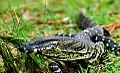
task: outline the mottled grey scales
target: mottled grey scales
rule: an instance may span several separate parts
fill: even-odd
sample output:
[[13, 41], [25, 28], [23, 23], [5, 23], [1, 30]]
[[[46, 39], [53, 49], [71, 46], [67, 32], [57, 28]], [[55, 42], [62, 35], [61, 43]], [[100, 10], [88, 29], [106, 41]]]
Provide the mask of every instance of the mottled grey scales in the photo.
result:
[[[117, 49], [115, 50], [120, 51], [120, 45], [116, 43], [114, 43], [110, 37], [110, 33], [102, 27], [98, 25], [94, 22], [90, 20], [90, 19], [86, 17], [81, 13], [80, 13], [77, 20], [77, 24], [79, 25], [82, 30], [83, 31], [81, 31], [77, 33], [72, 34], [62, 33], [55, 34], [54, 36], [45, 36], [36, 38], [31, 40], [24, 45], [19, 48], [21, 52], [22, 51], [25, 51], [27, 53], [37, 52], [36, 53], [40, 52], [41, 55], [53, 60], [58, 61], [70, 61], [83, 60], [87, 63], [90, 63], [99, 62], [100, 59], [104, 57], [103, 56], [107, 49], [104, 48], [108, 47], [113, 49]], [[62, 72], [60, 68], [58, 67], [56, 63], [53, 63], [51, 67], [53, 69], [55, 69], [54, 72], [55, 73], [55, 71], [60, 73], [61, 72]], [[110, 46], [111, 45], [113, 46]]]
[[[88, 58], [91, 59], [89, 58], [94, 58], [96, 57], [92, 57], [94, 52], [96, 53], [94, 54], [97, 54], [102, 55], [104, 52], [105, 51], [100, 49], [103, 49], [104, 46], [102, 45], [97, 45], [96, 47], [96, 44], [91, 42], [91, 43], [88, 41], [86, 40], [85, 42], [85, 39], [81, 39], [79, 40], [75, 38], [58, 36], [43, 36], [45, 37], [40, 37], [32, 40], [27, 43], [21, 47], [21, 49], [24, 48], [24, 50], [28, 50], [28, 54], [29, 52], [29, 50], [33, 52], [35, 51], [36, 52], [41, 52], [41, 55], [46, 56], [49, 58], [49, 57], [56, 60], [67, 61], [78, 60], [83, 59], [90, 63], [95, 62], [93, 61], [99, 60], [100, 57], [99, 55], [99, 58], [95, 59], [92, 61], [87, 60]], [[37, 51], [35, 50], [33, 49], [37, 49]], [[97, 52], [99, 51], [102, 53]], [[35, 43], [38, 42], [40, 43]], [[53, 47], [50, 47], [51, 46]], [[48, 48], [50, 49], [47, 49]]]

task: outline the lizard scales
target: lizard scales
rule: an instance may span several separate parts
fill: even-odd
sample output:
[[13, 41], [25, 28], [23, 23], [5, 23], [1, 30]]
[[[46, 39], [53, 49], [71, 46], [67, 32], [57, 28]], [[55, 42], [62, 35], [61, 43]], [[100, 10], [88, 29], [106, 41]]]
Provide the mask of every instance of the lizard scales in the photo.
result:
[[[106, 30], [90, 20], [90, 19], [85, 17], [84, 15], [80, 14], [79, 20], [81, 21], [81, 25], [83, 26], [79, 27], [83, 29], [84, 30], [75, 34], [58, 34], [54, 36], [45, 36], [34, 39], [30, 41], [24, 45], [20, 47], [20, 51], [26, 51], [26, 53], [36, 52], [40, 52], [42, 56], [46, 56], [46, 57], [54, 59], [52, 60], [65, 61], [71, 61], [80, 60], [82, 59], [89, 63], [93, 63], [94, 62], [99, 61], [99, 60], [106, 51], [105, 47], [114, 48], [116, 47], [112, 46], [108, 46], [105, 44], [115, 44], [114, 41], [113, 42], [109, 42], [109, 40], [111, 40], [109, 37], [110, 37], [110, 35], [108, 31], [106, 31]], [[115, 45], [117, 46], [116, 50], [118, 50], [119, 45]], [[108, 39], [105, 37], [108, 37], [109, 39], [108, 41]], [[54, 68], [54, 67], [55, 66], [51, 67]], [[78, 24], [79, 26], [79, 21]], [[86, 24], [85, 26], [83, 25]], [[100, 40], [103, 39], [105, 40]], [[58, 69], [59, 71], [59, 68]]]
[[83, 13], [80, 13], [77, 19], [77, 25], [80, 26], [78, 27], [84, 31], [79, 32], [75, 34], [65, 34], [61, 33], [60, 35], [60, 33], [55, 35], [59, 36], [63, 36], [72, 37], [76, 37], [77, 39], [81, 38], [79, 39], [87, 39], [87, 40], [95, 43], [100, 41], [103, 42], [103, 43], [105, 47], [103, 47], [107, 50], [110, 50], [115, 51], [118, 55], [120, 52], [120, 45], [114, 41], [112, 39], [109, 32], [103, 27], [102, 27], [98, 25], [94, 22], [88, 18], [83, 15]]
[[102, 43], [98, 43], [94, 44], [95, 43], [90, 43], [88, 42], [87, 44], [85, 40], [80, 40], [73, 38], [66, 37], [56, 36], [43, 36], [45, 37], [40, 37], [32, 40], [19, 48], [22, 50], [23, 50], [23, 49], [27, 51], [25, 52], [41, 52], [42, 57], [43, 56], [47, 56], [45, 57], [51, 58], [55, 60], [66, 61], [72, 61], [79, 60], [83, 59], [90, 63], [94, 62], [99, 59], [104, 52], [103, 47], [104, 47]]

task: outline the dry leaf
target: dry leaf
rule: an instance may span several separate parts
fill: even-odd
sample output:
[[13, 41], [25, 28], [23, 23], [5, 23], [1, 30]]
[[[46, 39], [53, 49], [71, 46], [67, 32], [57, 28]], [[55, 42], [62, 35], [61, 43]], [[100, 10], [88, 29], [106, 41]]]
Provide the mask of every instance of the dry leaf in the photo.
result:
[[116, 29], [120, 28], [120, 22], [116, 22], [105, 26], [104, 28], [110, 32], [114, 32]]

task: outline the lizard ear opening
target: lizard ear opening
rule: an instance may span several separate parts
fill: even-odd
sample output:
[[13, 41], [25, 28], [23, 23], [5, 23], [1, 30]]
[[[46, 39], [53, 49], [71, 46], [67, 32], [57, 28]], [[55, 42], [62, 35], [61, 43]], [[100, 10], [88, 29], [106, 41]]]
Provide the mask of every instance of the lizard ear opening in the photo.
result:
[[108, 32], [110, 31], [108, 31], [104, 28], [103, 27], [104, 32], [104, 36], [110, 37], [112, 35]]

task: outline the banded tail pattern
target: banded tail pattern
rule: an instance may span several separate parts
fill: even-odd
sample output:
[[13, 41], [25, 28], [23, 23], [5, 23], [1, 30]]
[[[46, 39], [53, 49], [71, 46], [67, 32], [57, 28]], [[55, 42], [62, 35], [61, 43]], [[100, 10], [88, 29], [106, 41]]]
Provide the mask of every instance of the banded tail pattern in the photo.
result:
[[[104, 28], [98, 25], [93, 21], [89, 18], [85, 16], [82, 12], [80, 12], [76, 20], [76, 24], [80, 27], [79, 28], [83, 30], [90, 29], [89, 32], [93, 32], [93, 31], [98, 33], [95, 34], [101, 34], [99, 35], [103, 34], [102, 37], [103, 35], [106, 36], [110, 37], [110, 33]], [[93, 29], [93, 30], [92, 31], [92, 29]]]
[[77, 17], [76, 22], [76, 23], [79, 27], [79, 28], [83, 30], [91, 27], [97, 26], [97, 24], [90, 19], [85, 16], [84, 15], [81, 11]]

